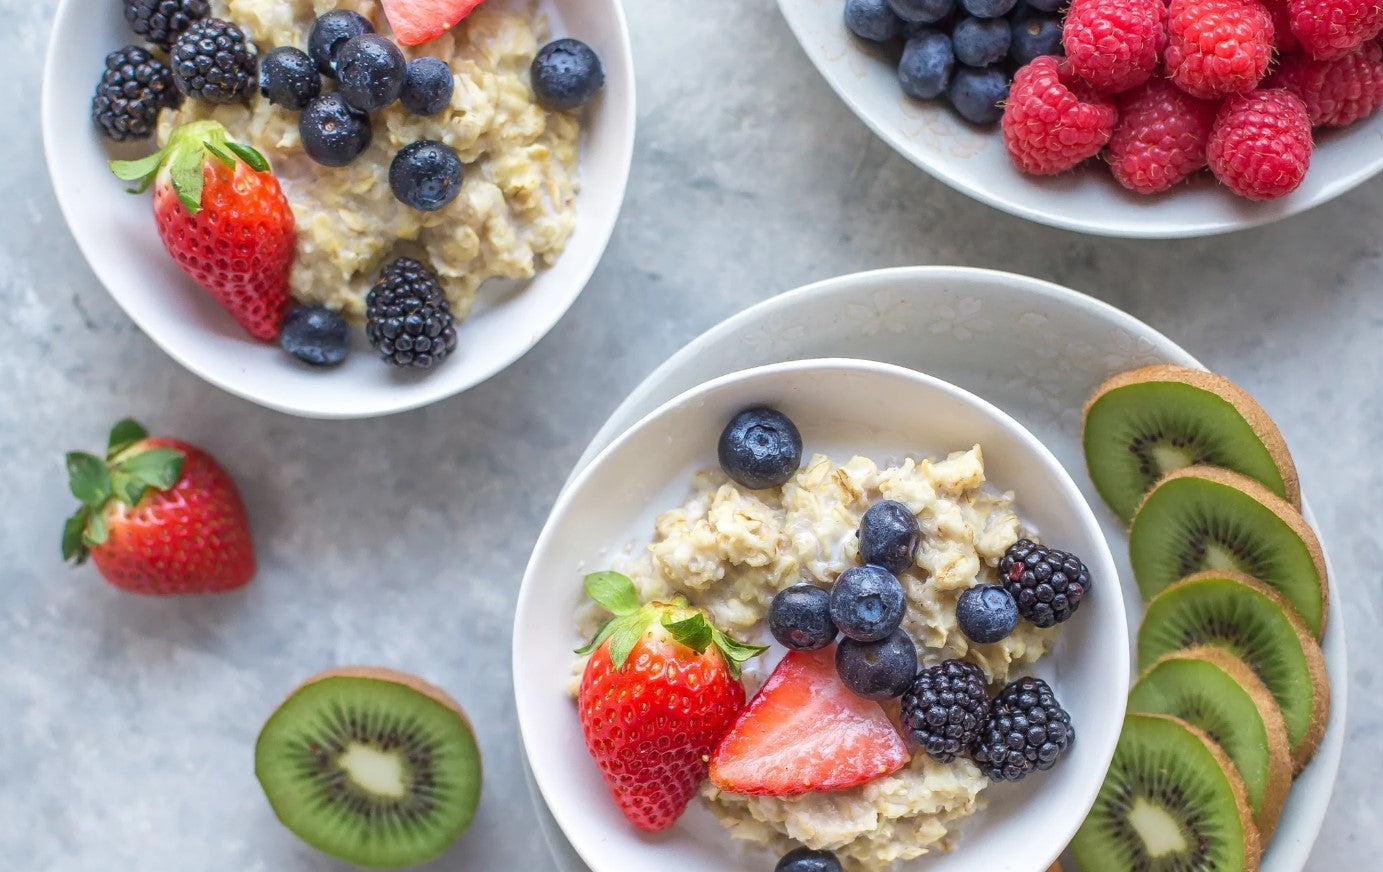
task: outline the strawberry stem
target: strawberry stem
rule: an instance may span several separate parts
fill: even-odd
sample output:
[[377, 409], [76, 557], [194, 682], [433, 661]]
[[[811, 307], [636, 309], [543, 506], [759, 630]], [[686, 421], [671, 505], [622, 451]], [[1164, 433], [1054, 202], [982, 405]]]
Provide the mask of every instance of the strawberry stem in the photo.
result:
[[135, 161], [111, 161], [108, 166], [119, 179], [138, 183], [129, 193], [144, 193], [166, 170], [174, 191], [190, 215], [200, 212], [204, 179], [204, 167], [207, 154], [230, 167], [235, 167], [237, 157], [257, 173], [269, 171], [269, 163], [262, 154], [248, 145], [231, 140], [225, 126], [213, 120], [202, 120], [188, 123], [174, 130], [167, 144], [156, 153]]

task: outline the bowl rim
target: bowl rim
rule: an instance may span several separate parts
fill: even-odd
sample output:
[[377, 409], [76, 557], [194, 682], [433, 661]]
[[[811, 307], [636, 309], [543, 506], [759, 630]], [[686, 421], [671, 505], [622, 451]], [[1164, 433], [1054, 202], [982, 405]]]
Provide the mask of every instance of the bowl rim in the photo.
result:
[[621, 169], [613, 192], [615, 208], [607, 226], [591, 239], [589, 264], [575, 274], [552, 319], [541, 330], [524, 330], [521, 340], [471, 377], [454, 383], [413, 394], [399, 394], [399, 401], [379, 403], [363, 408], [304, 408], [241, 386], [231, 371], [225, 372], [206, 365], [195, 355], [183, 353], [157, 331], [148, 328], [143, 318], [110, 286], [95, 265], [92, 254], [94, 241], [74, 231], [73, 214], [79, 204], [64, 197], [58, 179], [63, 175], [56, 147], [65, 134], [58, 102], [61, 97], [53, 87], [56, 69], [62, 62], [60, 39], [87, 11], [86, 0], [57, 0], [43, 63], [39, 112], [44, 156], [49, 184], [68, 232], [98, 284], [149, 340], [186, 370], [227, 393], [266, 408], [297, 417], [319, 420], [356, 420], [387, 416], [425, 407], [473, 389], [506, 370], [535, 347], [561, 321], [584, 290], [602, 262], [622, 213], [633, 163], [637, 126], [637, 86], [631, 35], [622, 0], [603, 0], [612, 15], [619, 49], [620, 65], [627, 69], [627, 99], [609, 109], [618, 110], [619, 124], [612, 146], [618, 149]]
[[[728, 387], [785, 373], [829, 369], [906, 379], [945, 393], [995, 422], [1025, 445], [1028, 459], [1036, 459], [1077, 508], [1079, 526], [1096, 548], [1086, 562], [1116, 584], [1121, 584], [1111, 550], [1092, 507], [1069, 472], [1044, 443], [1016, 419], [988, 400], [941, 378], [892, 363], [844, 357], [826, 357], [784, 361], [737, 370], [695, 385], [656, 407], [610, 441], [566, 483], [548, 515], [526, 565], [515, 606], [511, 656], [512, 679], [518, 729], [524, 762], [545, 805], [564, 835], [574, 828], [566, 804], [554, 802], [554, 788], [531, 759], [531, 737], [526, 728], [526, 694], [518, 664], [526, 649], [520, 629], [523, 618], [539, 595], [535, 579], [540, 560], [586, 483], [637, 434], [650, 427], [664, 416]], [[1095, 754], [1100, 763], [1097, 774], [1086, 772], [1088, 800], [1080, 815], [1068, 815], [1070, 831], [1063, 834], [1050, 857], [1034, 869], [1045, 869], [1057, 860], [1095, 800], [1114, 753], [1119, 731], [1115, 729]], [[1115, 597], [1118, 618], [1107, 631], [1117, 635], [1112, 656], [1117, 661], [1114, 675], [1122, 677], [1117, 713], [1110, 719], [1122, 722], [1131, 679], [1129, 627], [1122, 597]], [[590, 856], [568, 836], [568, 841], [584, 863], [596, 872], [606, 872], [598, 857]]]

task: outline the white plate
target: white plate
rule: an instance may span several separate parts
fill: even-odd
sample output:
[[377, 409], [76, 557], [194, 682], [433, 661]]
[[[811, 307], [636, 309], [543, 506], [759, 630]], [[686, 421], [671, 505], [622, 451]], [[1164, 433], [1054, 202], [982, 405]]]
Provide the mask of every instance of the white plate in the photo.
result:
[[[617, 809], [585, 748], [574, 702], [567, 693], [577, 636], [572, 618], [585, 598], [579, 581], [584, 573], [606, 568], [624, 546], [647, 541], [657, 515], [682, 503], [696, 471], [716, 464], [716, 443], [727, 420], [744, 407], [766, 402], [788, 414], [802, 431], [805, 456], [822, 452], [841, 464], [856, 454], [882, 460], [910, 455], [940, 456], [978, 444], [984, 449], [986, 478], [997, 490], [1017, 493], [1015, 511], [1044, 537], [1082, 554], [1095, 578], [1107, 584], [1105, 596], [1093, 596], [1031, 673], [1048, 681], [1072, 717], [1079, 737], [1061, 766], [1038, 778], [988, 791], [988, 806], [967, 819], [961, 848], [952, 854], [899, 865], [899, 872], [990, 870], [994, 872], [1043, 872], [1062, 851], [1098, 793], [1122, 724], [1129, 677], [1127, 627], [1111, 554], [1093, 512], [1064, 468], [1032, 434], [992, 405], [941, 380], [889, 364], [861, 360], [815, 359], [751, 368], [708, 381], [668, 401], [618, 437], [587, 466], [556, 503], [535, 546], [520, 589], [514, 623], [513, 668], [518, 720], [527, 758], [549, 807], [584, 860], [599, 872], [657, 868], [669, 872], [761, 872], [778, 858], [734, 842], [702, 804], [696, 802], [673, 827], [655, 837], [637, 832]], [[770, 669], [782, 652], [778, 649], [753, 664], [756, 670]]]
[[830, 85], [858, 117], [903, 156], [948, 185], [996, 208], [1034, 221], [1081, 232], [1110, 236], [1167, 238], [1211, 235], [1268, 223], [1319, 205], [1349, 190], [1383, 169], [1383, 112], [1344, 131], [1319, 134], [1312, 165], [1302, 186], [1290, 196], [1271, 203], [1252, 203], [1219, 188], [1212, 179], [1203, 178], [1162, 197], [1143, 197], [1123, 190], [1104, 167], [1094, 166], [1047, 180], [1023, 175], [1011, 165], [997, 131], [969, 125], [942, 103], [924, 103], [905, 97], [899, 87], [895, 66], [884, 55], [851, 34], [843, 24], [843, 0], [778, 0], [780, 9], [802, 47]]
[[[554, 35], [580, 37], [600, 54], [607, 74], [604, 92], [585, 111], [577, 226], [562, 257], [551, 267], [525, 283], [487, 282], [474, 315], [460, 326], [460, 351], [433, 373], [400, 373], [376, 359], [360, 337], [351, 358], [339, 368], [317, 372], [297, 363], [275, 346], [252, 341], [208, 295], [184, 277], [165, 253], [155, 231], [148, 198], [129, 195], [105, 166], [109, 158], [147, 153], [148, 145], [109, 150], [90, 119], [90, 101], [107, 53], [135, 40], [115, 0], [61, 0], [57, 8], [44, 75], [42, 126], [49, 171], [62, 212], [86, 260], [116, 301], [150, 338], [187, 369], [231, 393], [284, 412], [318, 418], [359, 418], [393, 413], [429, 404], [467, 389], [497, 373], [522, 356], [555, 325], [587, 283], [605, 249], [619, 213], [632, 160], [635, 125], [635, 80], [627, 26], [619, 0], [540, 0], [538, 7], [549, 15]], [[516, 3], [524, 0], [489, 0], [493, 3]]]
[[[781, 360], [846, 355], [896, 363], [945, 379], [992, 402], [1035, 433], [1070, 471], [1098, 515], [1125, 584], [1125, 607], [1131, 621], [1143, 614], [1127, 557], [1127, 538], [1117, 519], [1103, 507], [1086, 474], [1079, 440], [1081, 407], [1093, 389], [1110, 374], [1158, 361], [1199, 367], [1193, 356], [1142, 322], [1098, 300], [1043, 281], [995, 271], [947, 267], [919, 267], [877, 271], [836, 278], [788, 292], [750, 308], [717, 325], [671, 357], [639, 385], [612, 415], [576, 466], [573, 479], [601, 449], [649, 411], [692, 385], [737, 369]], [[1331, 722], [1316, 757], [1295, 784], [1263, 862], [1262, 872], [1301, 872], [1322, 824], [1339, 765], [1344, 736], [1347, 684], [1344, 620], [1331, 620], [1323, 644], [1332, 686]], [[534, 789], [531, 794], [560, 872], [585, 872]], [[1348, 609], [1332, 576], [1331, 601], [1337, 616]], [[1308, 505], [1304, 514], [1315, 523]]]

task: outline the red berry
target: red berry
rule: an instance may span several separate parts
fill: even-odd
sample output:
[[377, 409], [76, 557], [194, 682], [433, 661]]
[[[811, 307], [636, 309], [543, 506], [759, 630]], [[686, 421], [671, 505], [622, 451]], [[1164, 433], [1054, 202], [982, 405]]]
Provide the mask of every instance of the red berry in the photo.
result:
[[1284, 89], [1266, 89], [1229, 98], [1220, 109], [1213, 126], [1207, 152], [1209, 165], [1218, 179], [1237, 194], [1253, 200], [1267, 200], [1285, 196], [1297, 188], [1308, 170], [1313, 146], [1309, 113], [1305, 104], [1299, 97]]
[[418, 45], [440, 37], [471, 13], [484, 0], [382, 0], [383, 9], [395, 37], [402, 45], [410, 46]]
[[1279, 58], [1300, 51], [1300, 44], [1291, 30], [1290, 23], [1291, 18], [1288, 4], [1288, 0], [1262, 0], [1269, 11], [1273, 22], [1275, 44]]
[[1271, 81], [1271, 86], [1285, 88], [1305, 101], [1313, 126], [1342, 127], [1373, 114], [1383, 103], [1383, 46], [1370, 40], [1338, 60], [1316, 60], [1301, 56], [1287, 57]]
[[1267, 73], [1274, 49], [1274, 32], [1271, 13], [1259, 0], [1171, 0], [1168, 23], [1169, 37], [1164, 58], [1167, 72], [1177, 86], [1193, 96], [1210, 98], [1254, 90]]
[[1206, 147], [1218, 106], [1213, 102], [1190, 97], [1165, 79], [1154, 78], [1140, 88], [1119, 95], [1119, 119], [1108, 145], [1106, 158], [1116, 179], [1126, 188], [1141, 194], [1154, 194], [1172, 187], [1206, 165]]
[[1028, 174], [1049, 175], [1066, 171], [1098, 153], [1108, 140], [1118, 117], [1113, 98], [1098, 92], [1074, 73], [1069, 65], [1054, 56], [1041, 56], [1016, 72], [1002, 120], [1002, 127], [1006, 148], [1015, 165]]
[[1124, 91], [1143, 83], [1157, 70], [1166, 41], [1166, 7], [1163, 0], [1072, 0], [1063, 28], [1063, 43], [1067, 57], [1075, 73], [1099, 90], [1109, 93]]
[[1383, 32], [1383, 3], [1378, 0], [1286, 0], [1289, 12], [1292, 31], [1306, 53], [1318, 59], [1327, 60], [1339, 58]]

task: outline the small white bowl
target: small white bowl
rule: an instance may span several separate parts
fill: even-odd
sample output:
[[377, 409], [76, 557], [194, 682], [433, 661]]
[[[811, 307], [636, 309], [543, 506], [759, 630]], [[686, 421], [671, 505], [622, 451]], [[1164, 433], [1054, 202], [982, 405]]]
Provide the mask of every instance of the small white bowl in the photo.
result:
[[574, 36], [590, 44], [601, 56], [607, 76], [603, 94], [585, 110], [576, 228], [564, 253], [554, 265], [523, 284], [492, 282], [483, 287], [476, 312], [461, 325], [459, 353], [431, 373], [401, 373], [377, 360], [361, 338], [346, 364], [328, 371], [311, 371], [275, 346], [252, 341], [219, 306], [176, 268], [157, 238], [148, 197], [131, 196], [107, 168], [108, 159], [143, 154], [109, 149], [89, 118], [92, 95], [107, 53], [137, 40], [123, 18], [120, 2], [59, 0], [44, 73], [41, 119], [48, 167], [60, 207], [84, 257], [118, 304], [154, 342], [190, 371], [235, 395], [286, 413], [319, 418], [360, 418], [394, 413], [426, 405], [465, 390], [501, 371], [533, 347], [561, 318], [585, 286], [603, 254], [619, 214], [632, 160], [635, 125], [635, 78], [627, 26], [620, 0], [541, 0], [538, 7], [551, 18], [553, 36]]
[[1011, 164], [997, 130], [968, 124], [941, 102], [920, 102], [904, 96], [900, 89], [895, 65], [884, 58], [887, 54], [854, 37], [843, 24], [843, 0], [778, 0], [780, 9], [805, 52], [838, 95], [863, 122], [904, 157], [949, 186], [1005, 212], [1037, 222], [1084, 233], [1118, 237], [1169, 238], [1206, 236], [1269, 223], [1320, 205], [1348, 191], [1383, 169], [1383, 112], [1341, 131], [1318, 132], [1312, 165], [1300, 189], [1274, 202], [1256, 203], [1239, 198], [1205, 176], [1162, 195], [1147, 198], [1124, 190], [1098, 162], [1059, 177], [1043, 178], [1024, 175]]
[[655, 836], [641, 834], [620, 815], [585, 748], [574, 702], [566, 692], [578, 639], [574, 623], [583, 573], [605, 568], [626, 545], [647, 543], [657, 514], [683, 503], [695, 471], [716, 464], [715, 445], [727, 419], [746, 406], [767, 402], [788, 414], [804, 433], [804, 454], [823, 452], [840, 462], [857, 453], [881, 462], [910, 454], [933, 456], [981, 444], [989, 483], [1001, 490], [1015, 490], [1018, 514], [1047, 540], [1083, 555], [1096, 582], [1091, 598], [1032, 672], [1048, 680], [1072, 717], [1078, 739], [1057, 767], [1016, 785], [998, 784], [986, 792], [990, 805], [966, 822], [956, 852], [898, 865], [899, 872], [974, 872], [1042, 872], [1063, 849], [1094, 800], [1109, 763], [1123, 718], [1129, 675], [1127, 625], [1114, 562], [1095, 517], [1073, 481], [1050, 452], [1016, 421], [985, 401], [946, 382], [890, 364], [829, 358], [777, 364], [730, 374], [691, 389], [650, 413], [601, 452], [561, 495], [535, 547], [520, 590], [514, 628], [513, 669], [519, 723], [528, 760], [544, 799], [568, 839], [594, 872], [658, 869], [662, 872], [763, 872], [773, 861], [734, 842], [698, 800], [672, 830]]

